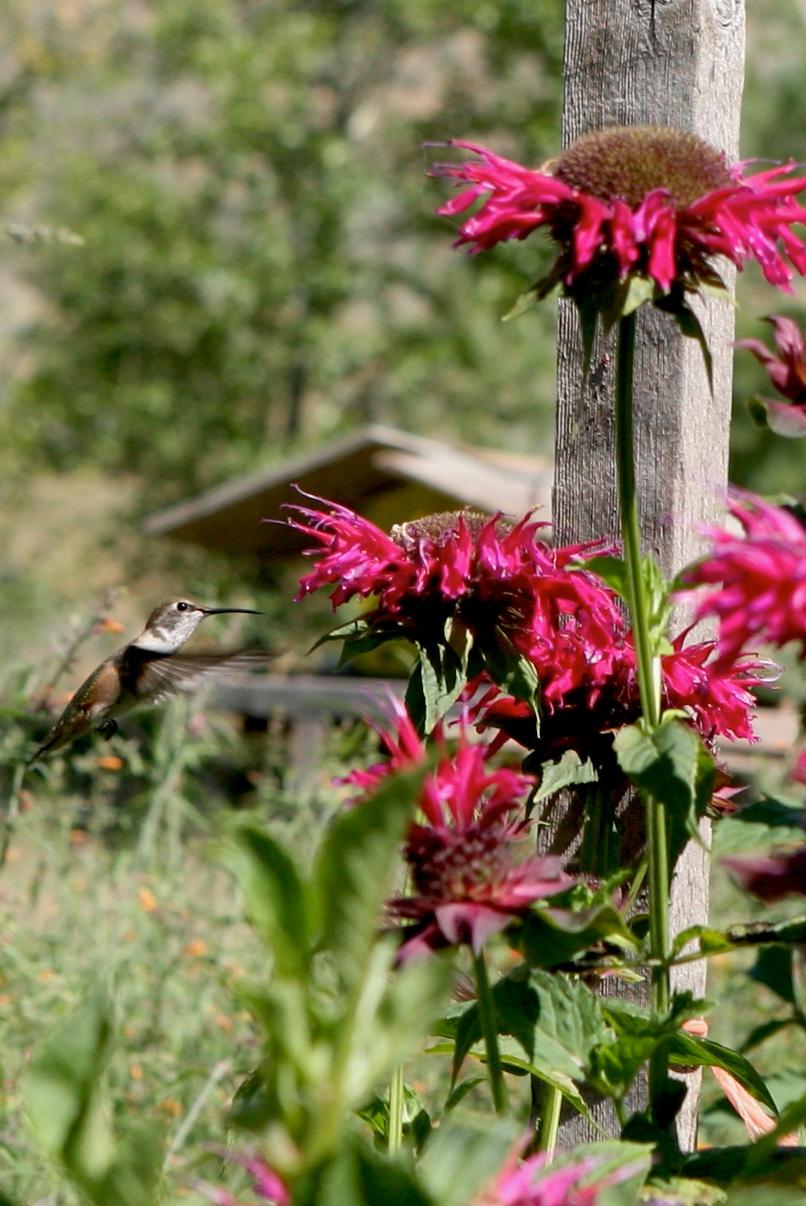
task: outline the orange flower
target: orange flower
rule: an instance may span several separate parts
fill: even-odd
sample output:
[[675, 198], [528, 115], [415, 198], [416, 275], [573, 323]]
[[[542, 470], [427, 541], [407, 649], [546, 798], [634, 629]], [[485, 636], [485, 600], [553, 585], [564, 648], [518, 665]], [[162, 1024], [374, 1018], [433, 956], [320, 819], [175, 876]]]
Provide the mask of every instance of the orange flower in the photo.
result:
[[142, 886], [138, 889], [137, 897], [139, 905], [143, 911], [150, 914], [156, 912], [158, 908], [158, 902], [153, 892], [148, 887]]

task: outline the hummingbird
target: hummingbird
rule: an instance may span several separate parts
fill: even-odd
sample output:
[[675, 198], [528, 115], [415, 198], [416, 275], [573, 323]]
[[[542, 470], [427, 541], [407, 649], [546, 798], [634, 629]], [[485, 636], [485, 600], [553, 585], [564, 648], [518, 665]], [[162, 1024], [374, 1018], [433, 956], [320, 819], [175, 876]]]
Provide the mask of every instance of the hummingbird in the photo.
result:
[[128, 644], [102, 662], [80, 686], [40, 746], [28, 761], [29, 765], [46, 753], [57, 750], [93, 729], [110, 738], [118, 728], [116, 717], [140, 703], [157, 703], [175, 692], [193, 690], [201, 680], [223, 670], [265, 663], [266, 655], [257, 652], [239, 651], [228, 653], [178, 653], [206, 617], [221, 614], [264, 614], [247, 608], [207, 607], [184, 598], [166, 600], [153, 609], [141, 633]]

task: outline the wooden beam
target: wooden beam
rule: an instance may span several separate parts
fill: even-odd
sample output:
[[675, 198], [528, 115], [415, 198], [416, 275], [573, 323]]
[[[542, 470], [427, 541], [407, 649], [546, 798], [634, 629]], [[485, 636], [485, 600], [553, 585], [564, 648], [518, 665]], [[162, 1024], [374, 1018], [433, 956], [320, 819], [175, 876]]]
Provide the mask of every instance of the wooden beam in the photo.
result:
[[[563, 145], [588, 131], [612, 125], [671, 125], [694, 132], [735, 160], [738, 156], [739, 111], [743, 79], [744, 0], [567, 0]], [[636, 370], [637, 477], [643, 504], [643, 544], [669, 573], [698, 554], [697, 524], [717, 516], [727, 478], [733, 331], [733, 309], [726, 302], [710, 302], [700, 310], [714, 360], [714, 390], [711, 396], [700, 350], [693, 341], [681, 341], [671, 320], [647, 306], [640, 312]], [[579, 325], [572, 305], [560, 303], [558, 349], [558, 398], [553, 512], [558, 542], [619, 535], [614, 446], [612, 340], [598, 339], [587, 386], [583, 391]], [[693, 846], [685, 852], [678, 870], [672, 908], [675, 931], [708, 918], [708, 864], [703, 850]], [[697, 1091], [690, 1093], [678, 1129], [683, 1146], [694, 1147]], [[563, 1146], [599, 1137], [585, 1120], [578, 1117], [563, 1127]], [[617, 1121], [606, 1103], [592, 1103], [594, 1118], [611, 1136], [618, 1133]], [[684, 984], [700, 994], [704, 988], [704, 964], [690, 964]]]

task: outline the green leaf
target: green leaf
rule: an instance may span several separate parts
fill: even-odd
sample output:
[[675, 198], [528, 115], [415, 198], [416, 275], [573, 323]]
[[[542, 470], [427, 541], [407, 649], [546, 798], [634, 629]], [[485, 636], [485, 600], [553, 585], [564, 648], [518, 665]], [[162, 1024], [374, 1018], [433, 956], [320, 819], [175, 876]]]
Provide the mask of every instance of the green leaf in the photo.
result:
[[687, 301], [682, 289], [676, 289], [664, 297], [657, 300], [656, 306], [673, 317], [681, 333], [685, 337], [694, 339], [698, 343], [702, 353], [711, 395], [713, 399], [713, 359], [706, 336], [698, 317]]
[[795, 1132], [806, 1123], [806, 1094], [794, 1100], [781, 1111], [777, 1119], [775, 1127], [752, 1146], [759, 1151], [768, 1150], [774, 1148], [782, 1138], [791, 1133]]
[[639, 1070], [655, 1051], [658, 1045], [658, 1037], [650, 1033], [622, 1034], [614, 1040], [597, 1045], [590, 1054], [589, 1083], [600, 1093], [620, 1101], [626, 1096]]
[[[418, 1093], [406, 1083], [403, 1088], [403, 1104], [402, 1113], [403, 1135], [418, 1148], [424, 1143], [431, 1131], [431, 1119]], [[382, 1097], [374, 1093], [369, 1102], [357, 1111], [357, 1116], [368, 1124], [381, 1143], [387, 1144], [389, 1133], [389, 1092], [388, 1088]]]
[[264, 830], [245, 825], [234, 833], [232, 846], [224, 850], [224, 860], [235, 876], [243, 893], [248, 916], [273, 954], [277, 973], [300, 978], [307, 973], [311, 943], [311, 902], [308, 892], [292, 859]]
[[418, 663], [406, 696], [407, 704], [411, 694], [412, 704], [418, 716], [422, 715], [422, 731], [427, 734], [442, 720], [459, 697], [467, 682], [466, 665], [450, 645], [439, 644], [425, 645], [417, 643]]
[[755, 425], [760, 428], [768, 428], [768, 411], [767, 406], [762, 398], [758, 396], [751, 396], [748, 400], [747, 404], [749, 413]]
[[326, 643], [338, 640], [346, 640], [362, 638], [372, 630], [368, 619], [361, 617], [352, 619], [329, 630], [317, 639], [308, 652], [312, 653]]
[[582, 366], [583, 384], [587, 383], [591, 366], [596, 333], [599, 321], [599, 311], [595, 301], [577, 297], [576, 302], [579, 317], [582, 343]]
[[306, 1195], [305, 1201], [312, 1206], [363, 1206], [377, 1206], [382, 1203], [386, 1206], [438, 1206], [433, 1198], [421, 1188], [410, 1169], [400, 1160], [382, 1156], [352, 1136], [318, 1174], [318, 1183], [312, 1195]]
[[418, 1165], [421, 1180], [438, 1206], [466, 1206], [493, 1177], [503, 1164], [520, 1132], [520, 1128], [510, 1120], [485, 1117], [476, 1121], [465, 1118], [461, 1120], [452, 1117], [441, 1124], [434, 1132], [426, 1145]]
[[484, 644], [481, 649], [484, 666], [490, 677], [502, 691], [526, 703], [530, 708], [537, 722], [537, 735], [539, 735], [540, 707], [540, 681], [537, 670], [533, 662], [517, 650], [509, 639], [501, 631], [497, 629], [494, 639]]
[[361, 991], [356, 1003], [352, 1042], [347, 1067], [345, 1093], [351, 1101], [360, 1100], [432, 1030], [432, 1024], [449, 997], [453, 976], [453, 961], [450, 954], [421, 961], [413, 961], [389, 977], [397, 943], [389, 937], [384, 944], [378, 945], [369, 964]]
[[638, 944], [619, 911], [609, 902], [575, 912], [567, 909], [539, 906], [528, 914], [511, 934], [512, 940], [523, 955], [528, 965], [534, 968], [550, 968], [571, 962], [594, 947], [609, 944], [618, 949], [636, 950]]
[[770, 1038], [789, 1026], [797, 1024], [793, 1017], [778, 1019], [772, 1019], [754, 1028], [745, 1039], [741, 1046], [741, 1052], [744, 1054], [754, 1049]]
[[391, 776], [369, 800], [340, 814], [327, 831], [317, 855], [312, 882], [318, 895], [321, 927], [321, 945], [332, 953], [343, 987], [348, 990], [357, 988], [363, 978], [375, 940], [383, 903], [388, 891], [390, 872], [425, 773], [422, 768], [415, 772]]
[[659, 1181], [653, 1180], [650, 1191], [651, 1195], [650, 1201], [667, 1203], [671, 1206], [722, 1206], [727, 1200], [724, 1191], [716, 1186], [702, 1181], [679, 1177], [665, 1177]]
[[793, 974], [793, 947], [769, 946], [759, 952], [755, 963], [748, 973], [752, 980], [765, 986], [787, 1003], [794, 1006], [798, 1005]]
[[711, 1066], [721, 1068], [728, 1072], [747, 1089], [750, 1094], [769, 1109], [773, 1115], [777, 1115], [777, 1107], [764, 1082], [753, 1066], [744, 1056], [711, 1040], [697, 1038], [683, 1032], [679, 1032], [664, 1041], [672, 1067], [685, 1066]]
[[699, 737], [690, 726], [667, 713], [655, 731], [650, 731], [641, 724], [625, 727], [615, 736], [614, 747], [620, 766], [642, 793], [663, 801], [670, 809], [671, 851], [671, 868], [688, 837], [700, 840], [697, 826], [711, 795], [714, 771], [713, 761], [705, 750]]
[[648, 1060], [661, 1044], [678, 1036], [682, 1022], [688, 1018], [701, 1016], [707, 1006], [705, 1002], [695, 999], [689, 991], [674, 994], [669, 1012], [661, 1016], [654, 1015], [637, 1004], [606, 998], [601, 1003], [603, 1013], [616, 1032], [615, 1040], [598, 1045], [591, 1054], [590, 1082], [599, 1092], [621, 1099], [626, 1095], [641, 1066]]
[[[595, 995], [583, 984], [562, 975], [553, 975], [540, 971], [528, 975], [520, 968], [494, 985], [493, 997], [498, 1035], [511, 1037], [524, 1053], [525, 1060], [507, 1051], [507, 1043], [501, 1046], [503, 1063], [508, 1067], [528, 1072], [558, 1089], [582, 1112], [588, 1111], [574, 1082], [584, 1080], [587, 1054], [608, 1032]], [[459, 1019], [455, 1040], [453, 1074], [454, 1081], [464, 1059], [471, 1050], [480, 1058], [484, 1058], [477, 1006], [474, 1002]]]
[[638, 309], [641, 305], [652, 300], [656, 296], [657, 288], [653, 280], [636, 274], [630, 274], [626, 282], [626, 287], [623, 292], [619, 317], [627, 317]]
[[780, 843], [802, 842], [806, 833], [806, 810], [771, 797], [757, 801], [722, 819], [714, 828], [713, 853], [717, 856], [767, 848]]
[[[590, 1180], [597, 1184], [596, 1206], [633, 1206], [652, 1166], [653, 1158], [653, 1146], [648, 1144], [611, 1140], [578, 1145], [566, 1158], [570, 1163], [590, 1158], [596, 1162], [595, 1170], [590, 1174]], [[608, 1185], [608, 1181], [618, 1176], [617, 1184]], [[562, 1166], [563, 1156], [556, 1161], [556, 1166]]]
[[696, 943], [697, 948], [705, 955], [717, 954], [734, 949], [735, 944], [731, 942], [726, 932], [716, 930], [703, 925], [694, 925], [679, 933], [675, 938], [672, 945], [672, 957], [676, 956], [692, 943]]
[[763, 945], [771, 943], [792, 944], [801, 944], [806, 942], [806, 917], [802, 916], [772, 923], [756, 922], [733, 926], [726, 931], [726, 936], [733, 946], [746, 946]]
[[551, 762], [542, 762], [540, 768], [540, 785], [530, 801], [530, 808], [564, 788], [598, 782], [598, 775], [594, 765], [590, 759], [582, 760], [577, 752], [569, 749], [565, 751], [559, 760]]
[[541, 295], [537, 285], [533, 285], [519, 295], [511, 307], [502, 317], [501, 322], [509, 322], [523, 315], [535, 307], [541, 299]]
[[591, 572], [601, 579], [626, 602], [628, 597], [626, 562], [623, 559], [612, 555], [603, 555], [589, 558], [572, 563], [570, 568], [574, 570]]
[[103, 1077], [109, 1052], [111, 1032], [105, 1000], [100, 993], [94, 993], [47, 1037], [23, 1076], [23, 1092], [30, 1121], [43, 1150], [52, 1158], [62, 1163], [74, 1182], [96, 1206], [106, 1206], [113, 1201], [120, 1206], [153, 1206], [161, 1162], [160, 1144], [153, 1129], [136, 1124], [129, 1127], [126, 1141], [116, 1144], [103, 1091]]
[[487, 1076], [471, 1076], [458, 1083], [450, 1093], [445, 1102], [443, 1113], [446, 1114], [456, 1107], [475, 1087], [481, 1084], [487, 1084]]
[[101, 1079], [107, 1062], [111, 1032], [106, 1005], [100, 993], [93, 993], [77, 1010], [50, 1033], [27, 1069], [23, 1080], [27, 1112], [40, 1145], [49, 1156], [61, 1161], [84, 1181], [100, 1181], [111, 1167], [114, 1151], [114, 1140], [103, 1110], [101, 1100]]
[[672, 610], [671, 593], [671, 585], [665, 578], [658, 564], [651, 556], [641, 557], [640, 572], [647, 604], [650, 643], [653, 654], [657, 656], [670, 652], [671, 648], [668, 639], [668, 628]]

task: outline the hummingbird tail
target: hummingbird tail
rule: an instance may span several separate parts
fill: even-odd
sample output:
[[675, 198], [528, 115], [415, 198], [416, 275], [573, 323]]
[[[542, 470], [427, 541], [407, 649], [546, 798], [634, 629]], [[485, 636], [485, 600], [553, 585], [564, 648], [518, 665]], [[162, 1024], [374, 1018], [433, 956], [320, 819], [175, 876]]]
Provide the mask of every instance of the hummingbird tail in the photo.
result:
[[46, 753], [59, 747], [67, 743], [63, 730], [57, 726], [57, 728], [51, 731], [47, 736], [45, 740], [34, 753], [26, 762], [26, 766], [30, 766]]

